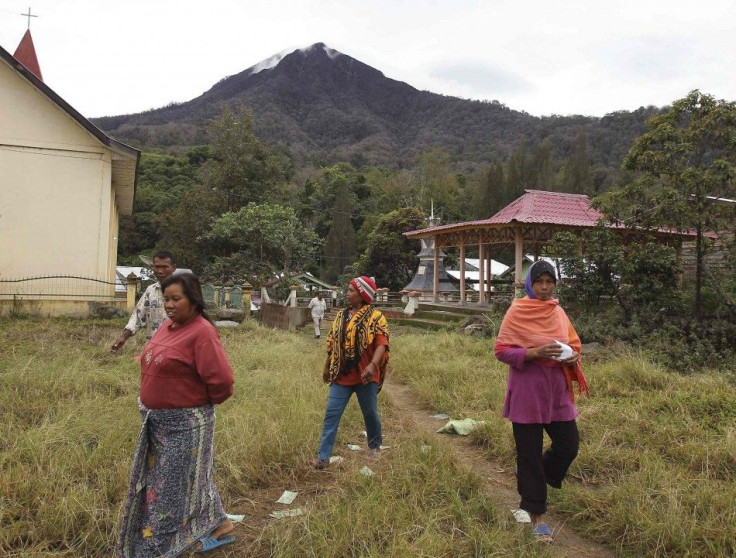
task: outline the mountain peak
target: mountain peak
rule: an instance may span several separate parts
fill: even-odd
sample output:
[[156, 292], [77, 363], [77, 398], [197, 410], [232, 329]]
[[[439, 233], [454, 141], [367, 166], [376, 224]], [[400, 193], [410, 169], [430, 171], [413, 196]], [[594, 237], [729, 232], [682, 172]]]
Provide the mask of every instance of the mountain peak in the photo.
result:
[[311, 45], [307, 47], [294, 50], [285, 50], [265, 59], [244, 71], [246, 75], [253, 75], [265, 70], [271, 69], [275, 67], [287, 56], [297, 53], [304, 55], [308, 55], [321, 52], [325, 53], [329, 59], [334, 60], [343, 55], [338, 51], [326, 46], [325, 43], [319, 42]]

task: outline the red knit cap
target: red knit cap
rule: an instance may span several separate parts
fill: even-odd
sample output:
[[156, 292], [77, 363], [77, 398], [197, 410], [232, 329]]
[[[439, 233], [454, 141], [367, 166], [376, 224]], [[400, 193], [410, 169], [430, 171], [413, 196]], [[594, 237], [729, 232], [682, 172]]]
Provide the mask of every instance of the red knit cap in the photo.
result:
[[351, 280], [350, 283], [356, 290], [366, 304], [370, 304], [374, 300], [376, 293], [376, 289], [377, 289], [375, 281], [371, 278], [367, 276], [361, 276]]

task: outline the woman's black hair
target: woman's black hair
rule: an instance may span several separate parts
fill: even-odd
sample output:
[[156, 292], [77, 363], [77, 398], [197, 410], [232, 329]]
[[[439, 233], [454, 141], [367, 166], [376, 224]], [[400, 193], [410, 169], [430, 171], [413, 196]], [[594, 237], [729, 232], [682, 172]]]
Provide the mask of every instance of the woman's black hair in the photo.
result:
[[189, 301], [195, 308], [196, 311], [211, 323], [214, 323], [207, 313], [199, 279], [193, 273], [187, 272], [176, 272], [161, 282], [161, 288], [163, 293], [168, 286], [175, 284], [181, 285], [184, 294]]

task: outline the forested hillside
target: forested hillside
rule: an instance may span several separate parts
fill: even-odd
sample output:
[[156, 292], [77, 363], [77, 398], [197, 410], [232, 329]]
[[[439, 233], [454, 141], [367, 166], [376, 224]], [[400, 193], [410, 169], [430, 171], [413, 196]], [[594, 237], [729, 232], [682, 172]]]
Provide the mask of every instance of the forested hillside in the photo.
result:
[[261, 70], [256, 66], [222, 80], [202, 95], [190, 101], [138, 114], [98, 118], [95, 123], [116, 138], [141, 148], [178, 152], [190, 146], [209, 143], [206, 123], [220, 114], [224, 106], [240, 100], [254, 112], [254, 131], [261, 140], [289, 156], [297, 168], [347, 161], [357, 168], [367, 165], [391, 168], [413, 168], [420, 154], [438, 148], [446, 151], [455, 165], [464, 173], [478, 164], [506, 161], [523, 136], [530, 151], [546, 140], [556, 160], [564, 161], [575, 149], [581, 137], [586, 141], [588, 158], [603, 186], [609, 185], [621, 160], [636, 136], [643, 132], [645, 119], [657, 110], [652, 107], [612, 114], [602, 118], [575, 116], [536, 117], [510, 109], [499, 103], [467, 100], [420, 91], [405, 83], [387, 78], [378, 70], [320, 44], [285, 55], [275, 66]]
[[[660, 111], [652, 107], [595, 118], [582, 116], [537, 117], [510, 109], [498, 102], [473, 101], [434, 94], [385, 77], [381, 72], [319, 43], [289, 54], [271, 64], [261, 64], [224, 79], [194, 100], [134, 115], [111, 116], [95, 120], [110, 135], [143, 149], [134, 217], [123, 219], [120, 252], [123, 262], [156, 247], [174, 249], [184, 264], [214, 278], [259, 280], [274, 272], [307, 268], [332, 280], [370, 249], [371, 233], [395, 211], [413, 210], [427, 211], [432, 200], [444, 222], [488, 217], [529, 188], [594, 194], [605, 191], [621, 180], [619, 165], [650, 116]], [[259, 205], [247, 215], [270, 214], [282, 224], [291, 223], [287, 230], [272, 230], [263, 223], [259, 231], [245, 229], [247, 204]], [[291, 213], [284, 216], [276, 206], [285, 206]], [[396, 215], [392, 218], [404, 223], [408, 215]], [[292, 246], [282, 239], [294, 237]]]

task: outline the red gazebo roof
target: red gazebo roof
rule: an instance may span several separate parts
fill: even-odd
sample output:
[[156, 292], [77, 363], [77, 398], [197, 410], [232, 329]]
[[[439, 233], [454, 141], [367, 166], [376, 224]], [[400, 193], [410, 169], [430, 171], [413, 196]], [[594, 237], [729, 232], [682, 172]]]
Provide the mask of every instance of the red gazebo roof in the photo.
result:
[[429, 233], [494, 225], [510, 224], [514, 222], [532, 224], [541, 224], [578, 227], [594, 227], [603, 215], [590, 206], [590, 201], [587, 195], [535, 190], [525, 190], [524, 194], [488, 219], [442, 225], [403, 233], [410, 238], [418, 235], [425, 236]]
[[40, 80], [43, 81], [42, 76], [30, 30], [28, 29], [24, 35], [13, 56], [17, 60], [30, 71]]
[[588, 195], [532, 190], [525, 190], [526, 193], [485, 221], [489, 224], [505, 224], [515, 221], [525, 223], [542, 223], [573, 226], [593, 227], [603, 215], [590, 206]]

